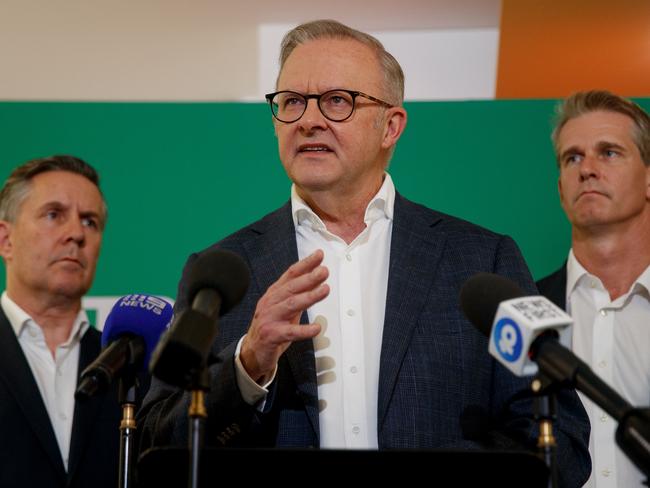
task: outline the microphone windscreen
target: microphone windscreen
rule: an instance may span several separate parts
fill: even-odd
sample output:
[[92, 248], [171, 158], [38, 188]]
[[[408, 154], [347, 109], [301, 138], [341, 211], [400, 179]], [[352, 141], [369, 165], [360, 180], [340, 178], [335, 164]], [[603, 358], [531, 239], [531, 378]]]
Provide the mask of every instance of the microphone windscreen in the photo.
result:
[[232, 252], [221, 249], [214, 249], [201, 254], [193, 263], [188, 276], [188, 303], [192, 303], [196, 295], [200, 290], [208, 288], [217, 290], [221, 297], [221, 303], [220, 314], [224, 314], [241, 301], [248, 288], [250, 277], [248, 266], [240, 256]]
[[149, 363], [150, 357], [153, 350], [158, 342], [161, 335], [167, 328], [172, 320], [173, 308], [167, 301], [155, 296], [140, 294], [131, 294], [120, 298], [113, 307], [106, 320], [101, 339], [102, 347], [105, 347], [122, 335], [127, 334], [142, 337], [145, 344], [145, 355], [143, 363], [143, 370]]
[[460, 294], [460, 302], [461, 308], [465, 315], [485, 336], [489, 337], [496, 312], [501, 302], [526, 295], [518, 285], [511, 280], [503, 276], [490, 273], [477, 273], [468, 279], [462, 287]]

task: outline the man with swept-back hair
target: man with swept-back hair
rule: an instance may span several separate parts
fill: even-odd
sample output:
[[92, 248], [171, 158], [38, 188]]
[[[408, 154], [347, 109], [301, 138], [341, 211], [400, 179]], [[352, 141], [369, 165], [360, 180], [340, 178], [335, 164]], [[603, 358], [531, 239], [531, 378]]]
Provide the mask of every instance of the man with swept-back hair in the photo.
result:
[[[512, 429], [523, 442], [535, 441], [530, 399], [514, 402], [506, 414], [510, 398], [529, 384], [515, 377], [489, 357], [487, 341], [461, 313], [458, 296], [462, 283], [479, 270], [507, 275], [533, 294], [533, 280], [513, 240], [411, 202], [398, 193], [386, 169], [393, 150], [406, 126], [406, 111], [403, 106], [404, 77], [398, 63], [375, 38], [329, 19], [302, 24], [288, 33], [283, 42], [276, 91], [267, 95], [278, 142], [280, 160], [293, 183], [290, 201], [281, 208], [214, 245], [242, 255], [252, 271], [251, 285], [241, 304], [222, 317], [211, 366], [211, 388], [207, 395], [207, 444], [238, 447], [306, 447], [372, 449], [403, 448], [477, 448], [490, 440], [464, 437], [460, 419], [463, 410], [478, 406], [503, 421], [501, 429]], [[155, 381], [140, 410], [143, 447], [187, 443], [187, 393]], [[557, 431], [561, 486], [577, 486], [588, 476], [587, 424], [574, 391], [561, 393]], [[187, 272], [200, 254], [191, 255], [177, 295], [177, 313], [187, 307]]]
[[120, 411], [115, 391], [109, 391], [83, 403], [75, 402], [74, 396], [79, 374], [100, 352], [100, 333], [89, 326], [88, 318], [81, 307], [81, 300], [92, 284], [107, 214], [96, 171], [85, 162], [72, 156], [60, 155], [30, 161], [14, 169], [0, 191], [0, 252], [6, 268], [6, 288], [0, 299], [0, 487], [113, 487], [117, 485]]
[[[559, 270], [538, 282], [539, 290], [571, 314], [575, 320], [572, 341], [573, 351], [594, 369], [596, 373], [633, 405], [643, 407], [650, 405], [650, 268], [650, 116], [640, 107], [631, 101], [606, 91], [588, 91], [574, 94], [559, 104], [557, 123], [552, 135], [559, 171], [558, 185], [561, 204], [572, 226], [572, 244], [567, 261]], [[590, 448], [593, 469], [588, 487], [642, 487], [643, 475], [625, 456], [615, 443], [616, 422], [588, 398], [581, 396], [590, 418], [592, 430]]]

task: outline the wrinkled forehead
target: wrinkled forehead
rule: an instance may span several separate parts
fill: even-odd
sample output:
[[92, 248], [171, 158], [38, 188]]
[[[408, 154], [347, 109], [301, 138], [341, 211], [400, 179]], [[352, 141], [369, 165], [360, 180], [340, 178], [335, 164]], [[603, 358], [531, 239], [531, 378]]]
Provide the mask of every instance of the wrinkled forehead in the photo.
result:
[[98, 187], [84, 176], [69, 171], [49, 171], [35, 175], [28, 183], [28, 189], [20, 207], [38, 208], [44, 205], [58, 204], [64, 207], [74, 206], [81, 211], [94, 213], [105, 218], [105, 206], [103, 197]]
[[617, 112], [607, 111], [593, 111], [578, 116], [568, 120], [561, 129], [558, 136], [558, 140], [560, 148], [570, 145], [577, 144], [594, 144], [600, 142], [607, 142], [630, 143], [636, 145], [635, 136], [635, 125], [633, 120], [629, 116]]

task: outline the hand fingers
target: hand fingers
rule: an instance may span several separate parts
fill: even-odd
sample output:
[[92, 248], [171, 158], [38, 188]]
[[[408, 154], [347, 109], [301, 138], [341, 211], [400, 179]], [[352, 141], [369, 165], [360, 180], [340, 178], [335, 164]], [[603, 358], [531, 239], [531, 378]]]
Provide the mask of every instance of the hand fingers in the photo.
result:
[[288, 268], [278, 280], [277, 283], [281, 285], [298, 277], [309, 273], [322, 263], [324, 258], [324, 254], [322, 250], [318, 249], [307, 257], [295, 263]]
[[328, 278], [329, 272], [326, 267], [320, 265], [323, 256], [320, 250], [314, 253], [303, 260], [296, 263], [289, 268], [281, 277], [278, 281], [271, 285], [260, 301], [264, 307], [269, 307], [291, 298], [296, 295], [312, 290], [314, 290]]
[[297, 294], [292, 294], [283, 300], [268, 306], [265, 311], [268, 319], [272, 321], [285, 320], [290, 321], [299, 319], [300, 314], [305, 310], [324, 299], [328, 295], [330, 290], [328, 285], [323, 283], [313, 289]]

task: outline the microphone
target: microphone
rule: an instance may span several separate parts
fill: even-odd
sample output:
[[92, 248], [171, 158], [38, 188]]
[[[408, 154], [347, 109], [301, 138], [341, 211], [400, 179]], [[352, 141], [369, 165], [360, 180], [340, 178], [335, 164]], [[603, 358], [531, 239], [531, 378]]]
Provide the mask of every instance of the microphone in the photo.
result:
[[161, 334], [170, 325], [172, 314], [172, 306], [166, 301], [152, 295], [132, 294], [120, 298], [113, 307], [106, 320], [101, 338], [102, 352], [81, 374], [78, 388], [75, 393], [75, 399], [85, 400], [106, 389], [114, 379], [128, 375], [133, 375], [144, 368]]
[[240, 302], [248, 289], [250, 274], [247, 266], [241, 257], [229, 251], [216, 249], [208, 251], [200, 255], [192, 264], [188, 274], [188, 283], [187, 302], [192, 305], [175, 317], [173, 323], [160, 341], [153, 353], [149, 368], [153, 375], [170, 384], [186, 388], [194, 381], [194, 376], [204, 368], [210, 350], [218, 332], [217, 323], [220, 316], [226, 313]]
[[517, 376], [536, 375], [539, 366], [533, 360], [533, 356], [543, 338], [560, 338], [560, 342], [567, 347], [570, 343], [573, 319], [561, 309], [543, 296], [524, 296], [523, 292], [514, 282], [502, 276], [488, 273], [478, 273], [465, 282], [461, 291], [460, 299], [461, 307], [467, 317], [489, 340], [489, 352]]
[[650, 409], [637, 409], [632, 406], [593, 372], [591, 368], [558, 340], [563, 337], [567, 344], [573, 319], [543, 296], [525, 296], [522, 290], [512, 281], [502, 276], [488, 273], [478, 273], [466, 281], [461, 290], [460, 297], [461, 309], [478, 330], [490, 338], [489, 353], [519, 377], [535, 374], [538, 369], [551, 381], [578, 389], [619, 423], [616, 434], [617, 443], [626, 454], [646, 475], [650, 474]]

